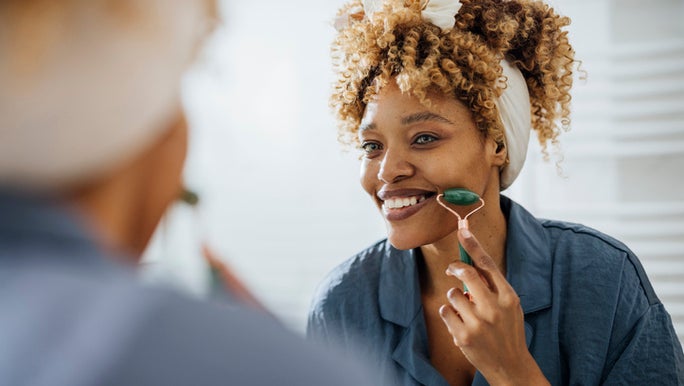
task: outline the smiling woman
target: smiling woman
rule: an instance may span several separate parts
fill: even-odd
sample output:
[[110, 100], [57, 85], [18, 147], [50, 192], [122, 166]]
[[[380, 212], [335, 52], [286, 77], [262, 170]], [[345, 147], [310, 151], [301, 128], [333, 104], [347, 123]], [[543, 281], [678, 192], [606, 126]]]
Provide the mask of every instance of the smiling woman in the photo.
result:
[[[311, 338], [363, 351], [390, 385], [522, 384], [527, 385], [680, 383], [684, 382], [684, 356], [669, 315], [657, 297], [637, 257], [623, 243], [586, 226], [560, 221], [540, 220], [500, 193], [514, 182], [525, 160], [530, 131], [535, 131], [544, 156], [558, 148], [558, 136], [569, 123], [570, 88], [576, 63], [565, 27], [571, 22], [544, 3], [522, 0], [387, 0], [383, 1], [352, 1], [338, 13], [338, 35], [333, 46], [337, 82], [331, 100], [339, 121], [341, 138], [362, 149], [361, 184], [385, 219], [388, 237], [339, 265], [320, 286], [309, 317], [308, 333]], [[469, 189], [487, 203], [471, 216], [469, 229], [460, 229], [452, 212], [467, 214], [478, 205], [442, 207], [436, 197], [452, 187]], [[460, 242], [472, 258], [473, 266], [456, 260]], [[456, 289], [467, 285], [468, 294]]]
[[[499, 193], [499, 170], [505, 163], [505, 152], [490, 138], [484, 138], [478, 130], [467, 107], [457, 100], [438, 93], [430, 95], [430, 106], [426, 107], [420, 100], [400, 91], [396, 85], [388, 84], [368, 105], [362, 123], [365, 128], [359, 131], [359, 141], [364, 153], [362, 164], [361, 180], [363, 188], [373, 198], [388, 223], [388, 240], [398, 249], [410, 249], [422, 245], [431, 244], [453, 233], [456, 225], [456, 218], [436, 203], [436, 195], [453, 186], [462, 186], [478, 193], [487, 202], [495, 202]], [[482, 211], [476, 216], [475, 223], [484, 225], [479, 234], [492, 234], [496, 228], [503, 229], [504, 217], [497, 218], [497, 211]]]

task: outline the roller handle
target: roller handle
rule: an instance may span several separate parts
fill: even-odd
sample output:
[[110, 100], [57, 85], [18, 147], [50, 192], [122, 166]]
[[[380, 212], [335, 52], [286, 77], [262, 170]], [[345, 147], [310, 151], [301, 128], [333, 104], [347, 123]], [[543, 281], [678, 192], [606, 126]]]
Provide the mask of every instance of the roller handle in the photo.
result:
[[[463, 247], [459, 241], [459, 249], [460, 261], [467, 264], [472, 266], [472, 259]], [[468, 293], [468, 289], [465, 283], [463, 283], [463, 291]]]

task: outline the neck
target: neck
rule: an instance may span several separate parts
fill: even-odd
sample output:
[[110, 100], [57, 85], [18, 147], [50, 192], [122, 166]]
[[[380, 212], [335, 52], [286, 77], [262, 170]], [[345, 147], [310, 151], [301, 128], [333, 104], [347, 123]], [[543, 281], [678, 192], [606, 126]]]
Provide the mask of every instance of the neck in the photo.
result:
[[96, 181], [72, 190], [68, 196], [69, 201], [80, 210], [93, 225], [100, 237], [99, 241], [102, 247], [112, 250], [117, 255], [129, 256], [129, 261], [134, 263], [139, 261], [160, 220], [169, 206], [178, 198], [182, 185], [182, 172], [187, 146], [187, 128], [182, 111], [178, 111], [178, 115], [171, 120], [165, 134], [145, 151], [125, 162]]
[[135, 231], [135, 202], [131, 199], [135, 197], [125, 184], [119, 184], [116, 179], [95, 185], [80, 188], [70, 195], [70, 202], [79, 212], [84, 214], [85, 219], [94, 230], [100, 246], [111, 252], [116, 256], [126, 256], [131, 258], [128, 262], [134, 263], [138, 261], [144, 248], [138, 248], [132, 237]]
[[[469, 228], [478, 240], [483, 248], [494, 260], [501, 271], [505, 274], [505, 253], [506, 231], [506, 220], [500, 208], [498, 190], [495, 195], [485, 198], [486, 206], [469, 217]], [[445, 272], [449, 264], [459, 259], [459, 253], [457, 231], [454, 231], [445, 237], [432, 244], [422, 246], [421, 250], [425, 261], [425, 270], [423, 278], [423, 289], [426, 294], [443, 294], [449, 289], [460, 285], [453, 277], [447, 276]]]

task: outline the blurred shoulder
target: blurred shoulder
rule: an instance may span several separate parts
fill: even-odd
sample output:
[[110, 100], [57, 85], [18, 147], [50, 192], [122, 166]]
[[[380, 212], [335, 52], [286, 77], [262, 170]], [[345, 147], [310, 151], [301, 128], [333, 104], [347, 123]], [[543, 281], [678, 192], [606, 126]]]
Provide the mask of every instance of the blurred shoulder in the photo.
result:
[[114, 384], [143, 384], [152, 380], [161, 384], [221, 384], [226, 382], [244, 385], [285, 384], [328, 384], [331, 376], [336, 384], [365, 384], [363, 378], [364, 370], [348, 358], [318, 346], [288, 329], [272, 316], [231, 303], [208, 302], [165, 289], [145, 289], [138, 294], [146, 300], [148, 312], [145, 318], [139, 318], [135, 333], [121, 356], [122, 360], [113, 370]]

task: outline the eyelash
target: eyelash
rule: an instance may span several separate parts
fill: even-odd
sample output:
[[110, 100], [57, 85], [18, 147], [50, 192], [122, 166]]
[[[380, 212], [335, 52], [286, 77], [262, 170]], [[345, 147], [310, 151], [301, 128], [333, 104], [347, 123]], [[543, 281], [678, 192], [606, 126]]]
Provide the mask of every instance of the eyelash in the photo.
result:
[[[360, 145], [360, 149], [364, 154], [364, 155], [368, 156], [372, 155], [373, 152], [378, 152], [376, 151], [382, 150], [382, 144], [381, 144], [377, 142], [367, 141], [369, 142], [364, 142]], [[375, 145], [377, 149], [369, 149], [367, 148], [371, 145]]]
[[[420, 134], [415, 138], [414, 143], [414, 144], [421, 145], [426, 145], [434, 142], [438, 140], [439, 138], [434, 135], [430, 134]], [[420, 142], [421, 138], [428, 138], [430, 139], [426, 142]]]
[[[372, 141], [367, 141], [362, 143], [359, 147], [366, 157], [371, 157], [377, 152], [382, 150], [383, 146], [381, 143]], [[422, 146], [431, 144], [439, 139], [437, 136], [430, 134], [421, 134], [416, 136], [413, 142], [415, 145]], [[372, 146], [376, 147], [373, 149], [369, 148]]]

